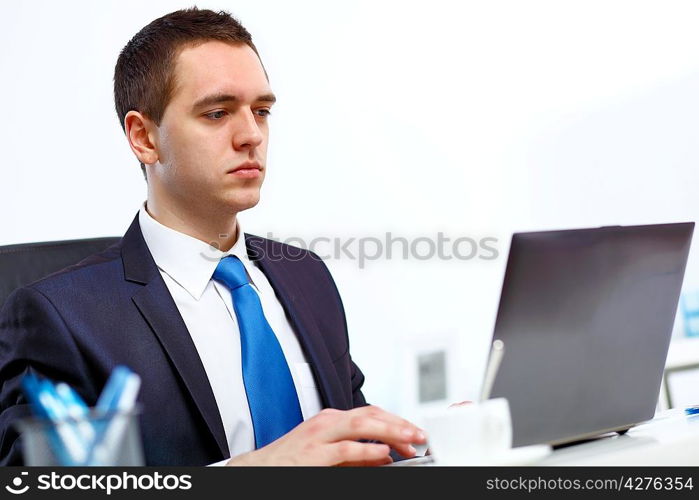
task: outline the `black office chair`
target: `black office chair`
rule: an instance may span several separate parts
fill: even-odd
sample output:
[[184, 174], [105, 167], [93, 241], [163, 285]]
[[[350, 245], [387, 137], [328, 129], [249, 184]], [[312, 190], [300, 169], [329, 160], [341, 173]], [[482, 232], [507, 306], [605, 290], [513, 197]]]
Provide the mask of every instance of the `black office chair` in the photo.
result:
[[0, 310], [10, 294], [16, 289], [78, 262], [92, 254], [97, 253], [120, 240], [119, 236], [98, 238], [30, 243], [0, 246]]

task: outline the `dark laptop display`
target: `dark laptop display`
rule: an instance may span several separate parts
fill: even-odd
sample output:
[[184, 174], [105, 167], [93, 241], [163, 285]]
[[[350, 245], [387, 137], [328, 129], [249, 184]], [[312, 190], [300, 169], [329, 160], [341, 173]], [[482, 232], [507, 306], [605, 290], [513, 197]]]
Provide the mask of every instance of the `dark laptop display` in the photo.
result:
[[664, 366], [671, 335], [693, 231], [694, 223], [672, 224], [524, 233], [513, 234], [493, 337], [505, 344], [504, 356], [490, 397], [506, 397], [510, 402], [513, 424], [513, 446], [541, 443], [558, 444], [614, 431], [622, 431], [654, 416]]

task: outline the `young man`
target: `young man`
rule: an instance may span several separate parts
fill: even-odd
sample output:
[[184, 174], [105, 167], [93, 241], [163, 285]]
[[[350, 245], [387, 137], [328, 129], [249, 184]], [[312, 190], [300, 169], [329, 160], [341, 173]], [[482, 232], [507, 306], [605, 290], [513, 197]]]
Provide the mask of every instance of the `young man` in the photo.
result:
[[14, 292], [0, 314], [0, 457], [3, 464], [21, 464], [21, 442], [11, 424], [30, 412], [19, 383], [27, 372], [70, 383], [90, 405], [94, 403], [113, 367], [122, 363], [142, 376], [140, 421], [147, 465], [261, 464], [376, 465], [390, 462], [390, 446], [404, 456], [414, 456], [412, 444], [426, 442], [419, 428], [376, 407], [367, 406], [361, 391], [363, 376], [349, 355], [346, 321], [339, 294], [326, 267], [314, 253], [241, 232], [237, 214], [256, 205], [267, 169], [268, 116], [275, 100], [267, 76], [248, 32], [227, 13], [191, 9], [171, 13], [145, 26], [122, 50], [115, 69], [114, 89], [117, 112], [130, 146], [146, 175], [148, 197], [121, 242], [77, 265]]

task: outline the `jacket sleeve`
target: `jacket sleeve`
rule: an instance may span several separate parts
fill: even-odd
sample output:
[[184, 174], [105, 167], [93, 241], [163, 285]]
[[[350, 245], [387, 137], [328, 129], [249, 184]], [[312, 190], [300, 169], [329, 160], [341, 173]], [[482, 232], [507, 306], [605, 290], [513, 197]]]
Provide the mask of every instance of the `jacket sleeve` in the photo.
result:
[[350, 358], [351, 372], [352, 397], [353, 401], [353, 408], [364, 406], [368, 404], [366, 401], [361, 389], [364, 383], [364, 375], [356, 364]]
[[15, 424], [20, 419], [30, 415], [30, 408], [21, 387], [22, 379], [27, 373], [69, 383], [84, 397], [92, 395], [86, 384], [89, 379], [84, 361], [61, 314], [44, 294], [31, 287], [24, 287], [14, 291], [7, 299], [0, 313], [0, 465], [23, 465], [21, 444]]
[[[335, 309], [341, 325], [343, 336], [343, 343], [346, 349], [345, 354], [341, 357], [343, 362], [348, 363], [349, 367], [351, 394], [351, 408], [361, 407], [367, 405], [365, 398], [361, 391], [365, 378], [359, 367], [355, 364], [351, 358], [349, 346], [350, 344], [345, 309], [338, 289], [333, 277], [324, 261], [315, 253], [309, 250], [309, 254], [321, 269], [320, 273], [324, 276], [325, 282], [325, 289], [333, 296]], [[338, 358], [335, 363], [341, 362]]]

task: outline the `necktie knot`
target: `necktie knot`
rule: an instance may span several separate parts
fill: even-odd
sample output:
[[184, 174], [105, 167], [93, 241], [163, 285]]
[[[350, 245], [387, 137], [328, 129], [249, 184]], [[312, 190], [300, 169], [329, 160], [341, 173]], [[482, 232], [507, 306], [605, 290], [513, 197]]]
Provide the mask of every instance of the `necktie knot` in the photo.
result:
[[230, 290], [232, 290], [249, 283], [246, 271], [242, 263], [237, 256], [230, 255], [222, 259], [221, 259], [214, 272], [213, 279], [223, 282]]

